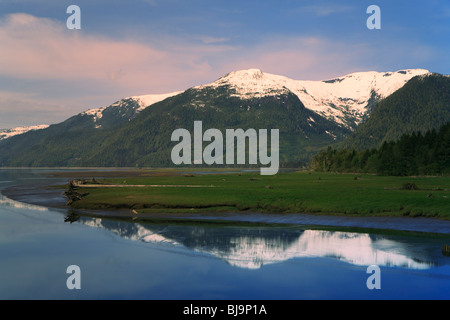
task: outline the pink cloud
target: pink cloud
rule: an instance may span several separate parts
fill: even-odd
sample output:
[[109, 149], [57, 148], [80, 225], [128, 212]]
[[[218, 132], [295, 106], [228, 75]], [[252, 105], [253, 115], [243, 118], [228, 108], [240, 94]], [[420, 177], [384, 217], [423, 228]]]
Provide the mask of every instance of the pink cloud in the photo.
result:
[[323, 38], [307, 37], [280, 37], [273, 35], [260, 43], [251, 47], [241, 47], [223, 44], [218, 41], [200, 44], [174, 38], [165, 38], [163, 45], [155, 46], [133, 40], [115, 40], [101, 36], [88, 34], [83, 30], [68, 30], [63, 22], [43, 18], [39, 18], [26, 14], [12, 14], [0, 23], [0, 75], [23, 79], [43, 80], [50, 79], [77, 81], [90, 81], [97, 84], [147, 93], [171, 91], [184, 89], [191, 85], [203, 84], [203, 81], [211, 81], [234, 70], [256, 67], [265, 71], [303, 79], [331, 74], [330, 70], [344, 71], [354, 60], [355, 55], [362, 54], [360, 49], [346, 47]]
[[356, 71], [363, 71], [365, 60], [373, 54], [368, 47], [362, 44], [355, 44], [351, 45], [335, 42], [326, 38], [316, 37], [296, 37], [292, 36], [288, 37], [272, 35], [253, 47], [236, 50], [237, 54], [233, 55], [232, 59], [225, 58], [221, 63], [220, 70], [227, 73], [234, 70], [252, 68], [258, 68], [265, 72], [282, 75], [299, 80], [325, 80]]
[[[210, 70], [208, 64], [197, 57], [197, 52], [188, 50], [178, 51], [166, 51], [155, 48], [149, 45], [130, 40], [119, 41], [97, 36], [87, 35], [81, 30], [68, 30], [63, 23], [44, 18], [38, 18], [25, 14], [14, 14], [9, 16], [0, 24], [0, 75], [24, 79], [50, 79], [92, 81], [104, 83], [117, 82], [119, 86], [131, 88], [163, 88], [183, 81], [187, 77], [198, 76]], [[211, 48], [210, 50], [222, 50], [219, 48]]]
[[235, 46], [223, 43], [225, 39], [203, 42], [167, 37], [156, 46], [133, 39], [117, 40], [102, 36], [89, 34], [83, 30], [68, 30], [64, 22], [43, 18], [39, 18], [26, 14], [13, 14], [0, 21], [0, 75], [18, 79], [75, 81], [92, 82], [92, 86], [107, 87], [132, 95], [176, 91], [215, 80], [219, 77], [237, 69], [259, 68], [267, 72], [275, 73], [303, 80], [318, 80], [341, 75], [359, 68], [358, 62], [371, 55], [368, 48], [358, 44], [348, 45], [337, 43], [325, 38], [285, 36], [272, 35], [251, 46]]

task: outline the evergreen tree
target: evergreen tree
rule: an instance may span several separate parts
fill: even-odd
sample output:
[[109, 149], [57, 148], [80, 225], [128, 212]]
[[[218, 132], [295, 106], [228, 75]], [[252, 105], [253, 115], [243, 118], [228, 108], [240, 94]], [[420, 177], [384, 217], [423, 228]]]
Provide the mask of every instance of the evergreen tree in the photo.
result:
[[326, 151], [322, 151], [311, 161], [311, 166], [315, 171], [338, 172], [369, 172], [384, 175], [406, 176], [419, 175], [450, 174], [450, 122], [441, 127], [439, 131], [433, 130], [427, 131], [424, 135], [420, 132], [402, 135], [397, 141], [383, 142], [381, 146], [377, 149], [359, 151], [344, 149], [336, 149], [329, 147]]

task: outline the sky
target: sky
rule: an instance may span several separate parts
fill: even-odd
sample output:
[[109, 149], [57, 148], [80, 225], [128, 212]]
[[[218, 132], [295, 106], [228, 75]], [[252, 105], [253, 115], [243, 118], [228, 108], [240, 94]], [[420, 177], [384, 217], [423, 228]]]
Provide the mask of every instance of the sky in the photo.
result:
[[[446, 0], [339, 0], [239, 0], [69, 0], [0, 0], [0, 128], [57, 123], [86, 110], [110, 105], [116, 101], [129, 96], [169, 93], [212, 82], [232, 71], [257, 68], [264, 72], [286, 76], [298, 80], [326, 80], [354, 72], [367, 71], [384, 72], [420, 68], [443, 74], [450, 74], [450, 1]], [[368, 29], [367, 22], [373, 15], [367, 9], [371, 4], [380, 7], [381, 29]], [[72, 18], [72, 12], [66, 13], [70, 4], [80, 7], [80, 29], [69, 29], [66, 22]]]

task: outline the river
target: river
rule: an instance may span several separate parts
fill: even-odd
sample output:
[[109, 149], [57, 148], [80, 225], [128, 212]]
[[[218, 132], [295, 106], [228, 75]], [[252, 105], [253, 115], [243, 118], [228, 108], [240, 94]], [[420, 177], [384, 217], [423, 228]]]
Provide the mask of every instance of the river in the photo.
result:
[[[399, 221], [363, 220], [324, 217], [273, 215], [249, 215], [242, 220], [252, 222], [271, 222], [270, 226], [248, 224], [244, 226], [191, 223], [186, 224], [129, 222], [105, 218], [88, 217], [63, 207], [64, 198], [54, 190], [36, 189], [40, 185], [62, 184], [69, 180], [51, 176], [49, 169], [0, 170], [0, 191], [15, 190], [15, 199], [0, 195], [0, 299], [140, 299], [163, 300], [259, 300], [357, 299], [450, 299], [450, 258], [442, 252], [443, 244], [450, 245], [450, 222], [408, 218]], [[395, 232], [403, 221], [407, 231]], [[78, 284], [80, 288], [71, 288], [68, 280]], [[71, 266], [78, 266], [77, 273], [67, 269]], [[46, 206], [50, 201], [61, 206]], [[376, 265], [379, 269], [374, 271], [368, 267]], [[236, 215], [229, 215], [230, 220], [237, 219]], [[327, 226], [341, 225], [330, 230]], [[204, 219], [214, 219], [203, 215]], [[378, 284], [374, 289], [370, 284]]]

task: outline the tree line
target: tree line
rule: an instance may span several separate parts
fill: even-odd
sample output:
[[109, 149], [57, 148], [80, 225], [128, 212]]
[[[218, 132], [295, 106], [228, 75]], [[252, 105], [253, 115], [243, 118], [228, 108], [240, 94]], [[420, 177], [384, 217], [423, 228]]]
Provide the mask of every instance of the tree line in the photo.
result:
[[330, 147], [326, 150], [321, 151], [311, 160], [311, 167], [313, 170], [326, 172], [344, 172], [375, 173], [381, 175], [406, 176], [417, 175], [433, 175], [450, 174], [450, 122], [442, 126], [437, 132], [435, 129], [429, 130], [424, 134], [417, 132], [410, 134], [405, 134], [399, 139], [395, 141], [384, 141], [380, 147], [376, 148], [359, 151], [345, 148], [337, 149]]

